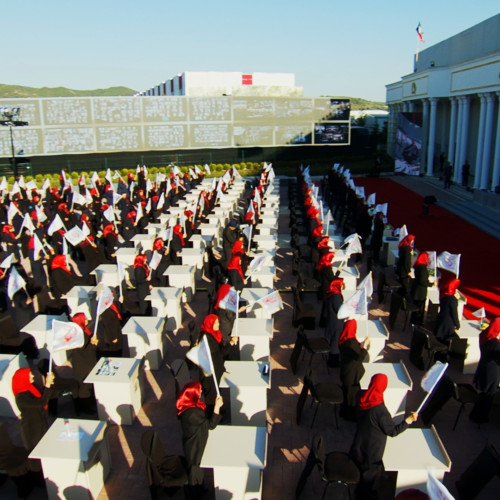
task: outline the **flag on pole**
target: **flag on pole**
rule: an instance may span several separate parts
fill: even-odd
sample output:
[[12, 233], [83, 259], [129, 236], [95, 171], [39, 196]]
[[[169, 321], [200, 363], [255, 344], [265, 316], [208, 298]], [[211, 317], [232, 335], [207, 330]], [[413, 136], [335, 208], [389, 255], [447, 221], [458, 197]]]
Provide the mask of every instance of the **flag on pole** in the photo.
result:
[[115, 215], [113, 209], [114, 208], [110, 205], [107, 209], [103, 211], [103, 216], [111, 223], [115, 221]]
[[201, 368], [205, 376], [208, 376], [214, 373], [214, 369], [209, 346], [206, 336], [207, 335], [203, 335], [201, 342], [200, 342], [186, 353], [186, 357], [195, 364]]
[[142, 205], [143, 204], [139, 203], [137, 209], [135, 221], [135, 224], [137, 224], [141, 218], [142, 218], [144, 214], [143, 213]]
[[7, 293], [10, 299], [13, 299], [13, 297], [20, 289], [25, 289], [26, 283], [15, 267], [12, 266], [10, 272], [7, 289]]
[[438, 268], [446, 270], [452, 272], [457, 278], [459, 274], [459, 270], [460, 258], [461, 254], [452, 254], [444, 250], [437, 258], [436, 265]]
[[421, 381], [421, 386], [423, 390], [427, 393], [423, 401], [419, 407], [417, 413], [422, 409], [433, 390], [435, 389], [445, 372], [448, 366], [448, 363], [443, 363], [437, 360], [432, 367], [425, 373]]
[[21, 215], [20, 211], [18, 209], [15, 204], [11, 202], [9, 205], [9, 207], [7, 213], [7, 217], [9, 224], [12, 224], [12, 221], [14, 217], [18, 214]]
[[408, 231], [406, 226], [405, 224], [400, 228], [399, 229], [399, 242], [401, 242], [407, 235], [408, 237]]
[[270, 314], [273, 314], [283, 309], [283, 304], [280, 296], [277, 290], [269, 294], [256, 301], [260, 305]]
[[245, 236], [250, 244], [251, 241], [252, 235], [252, 225], [245, 226], [247, 227], [242, 228], [242, 232]]
[[219, 302], [219, 308], [220, 308], [234, 312], [236, 314], [238, 311], [239, 300], [238, 293], [232, 286], [226, 295]]
[[112, 182], [113, 178], [109, 167], [106, 171], [105, 176], [105, 178], [109, 183], [112, 187]]
[[165, 194], [162, 192], [157, 203], [157, 210], [161, 210], [163, 208], [165, 201]]
[[47, 217], [43, 209], [38, 206], [35, 206], [36, 216], [37, 214], [37, 220], [42, 223], [47, 220]]
[[[473, 316], [481, 320], [486, 317], [486, 312], [484, 307], [481, 308], [472, 313]], [[1, 264], [0, 267], [3, 267]]]
[[87, 198], [78, 192], [74, 191], [72, 197], [72, 204], [86, 205], [87, 201]]
[[5, 176], [3, 176], [1, 181], [0, 184], [0, 191], [6, 191], [8, 187], [7, 181]]
[[367, 314], [367, 306], [366, 291], [364, 288], [361, 290], [359, 290], [349, 298], [341, 305], [337, 314], [337, 319], [343, 319], [351, 317], [357, 314], [362, 315]]
[[82, 347], [84, 343], [84, 333], [82, 328], [74, 322], [66, 322], [55, 320], [52, 320], [52, 343], [51, 352], [62, 351]]
[[65, 229], [64, 223], [63, 222], [59, 215], [57, 213], [49, 226], [47, 230], [47, 235], [51, 236], [57, 231], [61, 229]]
[[114, 297], [111, 287], [104, 287], [99, 295], [96, 313], [98, 317], [113, 304]]
[[253, 272], [258, 271], [267, 263], [268, 259], [268, 255], [260, 255], [256, 257], [255, 257], [250, 263], [248, 267], [249, 274]]
[[34, 241], [33, 239], [34, 246], [33, 250], [34, 254], [34, 260], [37, 261], [40, 257], [42, 250], [45, 254], [46, 253], [41, 242], [36, 233], [33, 234]]
[[161, 261], [162, 256], [161, 255], [160, 253], [155, 250], [152, 255], [151, 259], [148, 265], [151, 269], [156, 270]]
[[26, 228], [33, 233], [35, 231], [35, 227], [32, 221], [29, 213], [25, 213], [22, 225], [21, 224], [20, 233], [21, 233], [23, 228]]
[[345, 251], [346, 254], [349, 258], [352, 254], [357, 253], [362, 253], [362, 247], [359, 235], [356, 233], [353, 234], [345, 238], [344, 243], [348, 243], [347, 247]]
[[8, 269], [12, 264], [14, 255], [13, 254], [9, 254], [0, 264], [0, 268], [4, 269]]
[[376, 204], [376, 193], [373, 193], [369, 195], [367, 199], [367, 204], [370, 206], [375, 206]]
[[370, 271], [365, 278], [361, 281], [357, 287], [357, 290], [360, 290], [365, 289], [367, 297], [371, 297], [373, 293], [373, 284], [372, 271]]
[[448, 490], [436, 477], [433, 469], [429, 467], [428, 470], [428, 479], [426, 485], [427, 493], [431, 500], [455, 500]]
[[236, 179], [241, 180], [242, 178], [241, 174], [237, 170], [235, 165], [234, 164], [232, 168], [233, 174], [233, 178]]
[[423, 30], [420, 22], [419, 22], [416, 28], [417, 37], [420, 42], [425, 43], [425, 39], [423, 37]]
[[211, 172], [210, 168], [208, 164], [205, 164], [204, 166], [205, 170], [209, 176], [211, 173]]
[[71, 230], [67, 231], [64, 236], [66, 240], [74, 246], [78, 246], [81, 243], [86, 239], [86, 237], [82, 230], [77, 226], [74, 226]]

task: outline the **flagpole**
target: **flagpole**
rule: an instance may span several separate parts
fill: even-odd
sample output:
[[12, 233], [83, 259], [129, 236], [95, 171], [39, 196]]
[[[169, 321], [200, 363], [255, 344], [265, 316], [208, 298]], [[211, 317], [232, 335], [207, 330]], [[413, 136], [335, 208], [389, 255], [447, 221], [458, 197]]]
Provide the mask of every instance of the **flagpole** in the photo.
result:
[[235, 328], [235, 332], [232, 332], [232, 336], [233, 336], [237, 337], [238, 331], [239, 310], [239, 291], [237, 291], [236, 311], [236, 316], [234, 324]]
[[53, 321], [55, 320], [52, 320], [52, 331], [51, 344], [51, 348], [49, 354], [49, 365], [48, 372], [49, 374], [52, 370], [52, 366], [53, 362], [52, 353], [53, 344], [54, 336]]
[[95, 336], [96, 335], [99, 318], [99, 315], [97, 314], [99, 309], [99, 301], [102, 295], [102, 291], [101, 291], [98, 296], [97, 299], [96, 315], [95, 322], [94, 331], [93, 335]]
[[203, 342], [207, 343], [206, 344], [206, 348], [209, 355], [208, 357], [210, 365], [210, 367], [213, 378], [215, 389], [216, 389], [217, 397], [220, 397], [220, 393], [218, 384], [213, 363], [212, 356], [206, 335], [203, 338]]
[[443, 370], [440, 376], [435, 382], [431, 388], [427, 393], [424, 399], [416, 411], [417, 415], [421, 410], [436, 387], [440, 381], [448, 365], [446, 362], [445, 366], [446, 366], [445, 370]]

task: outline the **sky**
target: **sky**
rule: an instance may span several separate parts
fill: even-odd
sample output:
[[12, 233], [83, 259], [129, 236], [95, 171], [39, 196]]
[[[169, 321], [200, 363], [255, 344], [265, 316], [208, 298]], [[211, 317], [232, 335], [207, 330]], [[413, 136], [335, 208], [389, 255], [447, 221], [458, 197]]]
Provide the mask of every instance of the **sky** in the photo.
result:
[[395, 82], [413, 71], [413, 58], [417, 48], [416, 25], [421, 22], [426, 42], [418, 45], [420, 51], [471, 27], [499, 13], [499, 0], [417, 0], [313, 0], [309, 2], [293, 0], [238, 0], [186, 1], [152, 0], [142, 2], [127, 0], [0, 0], [3, 34], [0, 50], [0, 83], [36, 87], [65, 87], [84, 90], [123, 86], [142, 91], [185, 71], [222, 71], [295, 73], [295, 85], [304, 87], [304, 95], [310, 97], [326, 95], [358, 97], [385, 102], [385, 85]]

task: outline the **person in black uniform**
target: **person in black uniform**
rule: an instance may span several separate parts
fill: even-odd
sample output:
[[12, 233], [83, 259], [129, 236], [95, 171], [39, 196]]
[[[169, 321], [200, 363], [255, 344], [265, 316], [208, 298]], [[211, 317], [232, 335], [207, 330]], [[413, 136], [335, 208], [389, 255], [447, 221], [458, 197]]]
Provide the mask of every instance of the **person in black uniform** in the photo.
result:
[[411, 297], [414, 303], [418, 308], [418, 312], [412, 314], [412, 324], [422, 325], [424, 317], [426, 300], [427, 298], [427, 288], [432, 285], [429, 281], [429, 272], [428, 268], [429, 258], [427, 252], [421, 252], [417, 258], [413, 266], [414, 268], [414, 278], [411, 283]]
[[222, 264], [226, 269], [232, 255], [232, 249], [234, 244], [238, 238], [238, 222], [235, 220], [233, 218], [225, 228], [223, 232], [222, 238], [223, 242], [223, 259]]
[[448, 346], [456, 331], [460, 328], [460, 324], [458, 314], [458, 300], [456, 296], [457, 291], [460, 284], [460, 280], [452, 277], [451, 279], [441, 280], [439, 284], [440, 296], [440, 305], [434, 328], [434, 333], [437, 339]]
[[147, 315], [150, 305], [149, 303], [145, 301], [145, 298], [149, 293], [152, 288], [150, 273], [150, 269], [146, 262], [146, 254], [140, 254], [135, 257], [133, 266], [134, 268], [135, 285], [139, 306], [139, 311], [141, 315]]
[[409, 425], [418, 419], [418, 414], [412, 413], [405, 418], [401, 423], [395, 424], [384, 403], [383, 393], [387, 387], [388, 381], [386, 374], [377, 374], [372, 377], [368, 388], [360, 397], [357, 414], [357, 430], [349, 454], [361, 471], [361, 481], [358, 487], [357, 497], [364, 500], [377, 498], [377, 481], [380, 477], [380, 473], [384, 471], [383, 458], [387, 436], [394, 437], [407, 429]]
[[340, 359], [340, 376], [344, 395], [344, 399], [341, 416], [349, 420], [354, 420], [358, 395], [360, 388], [360, 381], [365, 372], [363, 362], [366, 358], [368, 354], [367, 350], [369, 346], [369, 339], [367, 338], [361, 343], [356, 339], [357, 323], [355, 319], [348, 319], [344, 324], [343, 330], [339, 339]]
[[196, 381], [186, 384], [176, 402], [177, 413], [181, 424], [184, 453], [188, 466], [188, 478], [190, 489], [190, 493], [189, 498], [201, 498], [203, 481], [203, 472], [200, 465], [203, 454], [208, 438], [208, 432], [216, 427], [221, 420], [220, 411], [223, 404], [222, 396], [218, 396], [215, 400], [214, 410], [212, 414], [209, 418], [206, 413], [206, 405], [201, 399], [202, 387], [200, 382]]
[[173, 265], [180, 265], [182, 262], [180, 255], [181, 251], [185, 246], [185, 242], [182, 228], [180, 224], [176, 224], [173, 228], [173, 233], [172, 238], [170, 242], [170, 258]]
[[474, 385], [480, 392], [480, 396], [470, 414], [470, 419], [479, 424], [489, 420], [489, 415], [500, 381], [500, 372], [499, 368], [500, 362], [500, 316], [492, 321], [488, 327], [480, 333], [479, 340], [481, 356], [474, 377]]
[[397, 273], [399, 276], [399, 280], [402, 286], [401, 293], [404, 297], [408, 297], [410, 289], [410, 280], [412, 263], [411, 260], [412, 251], [415, 239], [414, 235], [409, 234], [400, 241], [398, 248], [398, 256]]
[[385, 225], [383, 219], [383, 212], [377, 212], [374, 217], [373, 222], [373, 228], [370, 243], [372, 254], [373, 261], [376, 265], [379, 260], [380, 250], [382, 246], [383, 240], [383, 234], [385, 229]]
[[101, 328], [102, 337], [99, 341], [97, 348], [100, 356], [108, 356], [121, 357], [122, 355], [123, 340], [122, 327], [122, 315], [120, 311], [120, 303], [114, 300], [110, 307], [103, 311], [99, 317]]

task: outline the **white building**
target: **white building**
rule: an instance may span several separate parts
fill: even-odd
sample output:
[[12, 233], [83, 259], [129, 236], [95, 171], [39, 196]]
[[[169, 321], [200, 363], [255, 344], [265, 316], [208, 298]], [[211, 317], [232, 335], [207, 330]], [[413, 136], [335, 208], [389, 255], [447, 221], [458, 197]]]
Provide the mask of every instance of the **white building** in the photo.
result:
[[364, 118], [364, 126], [372, 132], [377, 130], [382, 131], [388, 122], [389, 112], [385, 110], [375, 109], [367, 109], [365, 110], [351, 110], [350, 115], [351, 121], [356, 120], [360, 118]]
[[394, 155], [398, 113], [403, 112], [422, 113], [422, 145], [420, 163], [422, 172], [429, 176], [434, 174], [439, 164], [436, 160], [442, 152], [454, 167], [453, 181], [460, 182], [462, 166], [466, 161], [470, 161], [472, 185], [475, 189], [494, 190], [500, 183], [500, 14], [482, 22], [421, 52], [415, 62], [414, 73], [404, 76], [400, 81], [387, 85], [387, 103], [389, 107], [388, 138], [388, 152]]
[[247, 74], [240, 72], [214, 72], [185, 72], [159, 84], [137, 95], [160, 96], [186, 96], [205, 97], [226, 95], [245, 96], [299, 97], [303, 96], [303, 87], [295, 87], [295, 75], [291, 73], [259, 73]]

